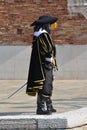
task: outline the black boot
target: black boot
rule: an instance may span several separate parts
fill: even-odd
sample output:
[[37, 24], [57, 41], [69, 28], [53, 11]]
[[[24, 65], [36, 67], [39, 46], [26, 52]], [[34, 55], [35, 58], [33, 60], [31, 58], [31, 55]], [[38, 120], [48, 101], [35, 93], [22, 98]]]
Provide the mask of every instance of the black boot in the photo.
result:
[[51, 104], [51, 106], [52, 112], [56, 112], [56, 108], [55, 110]]
[[37, 109], [36, 114], [42, 115], [46, 115], [47, 114], [47, 110], [45, 110], [45, 106], [44, 99], [43, 99], [41, 94], [38, 94], [37, 101]]
[[47, 112], [44, 108], [40, 107], [38, 107], [36, 113], [36, 114], [41, 115], [46, 115], [47, 113]]
[[46, 102], [47, 110], [47, 114], [50, 115], [52, 114], [52, 106], [50, 98], [47, 98]]
[[54, 107], [53, 107], [51, 98], [49, 98], [49, 102], [51, 105], [51, 110], [52, 112], [56, 112], [56, 108], [55, 110]]
[[56, 112], [56, 108], [55, 110], [52, 104], [52, 100], [50, 98], [51, 102], [51, 106], [52, 112]]

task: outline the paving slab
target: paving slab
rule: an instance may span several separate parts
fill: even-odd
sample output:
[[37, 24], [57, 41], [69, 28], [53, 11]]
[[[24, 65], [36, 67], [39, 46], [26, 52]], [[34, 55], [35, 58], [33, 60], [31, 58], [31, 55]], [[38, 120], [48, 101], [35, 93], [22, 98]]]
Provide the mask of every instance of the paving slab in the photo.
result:
[[[54, 107], [57, 109], [57, 114], [60, 113], [67, 112], [73, 110], [75, 110], [86, 107], [87, 105], [87, 80], [54, 80], [54, 87], [53, 94], [52, 98]], [[33, 115], [31, 114], [36, 115], [36, 101], [37, 97], [36, 96], [34, 97], [28, 96], [26, 93], [26, 87], [25, 87], [21, 90], [15, 95], [12, 97], [8, 99], [7, 97], [19, 87], [27, 81], [25, 80], [0, 80], [0, 115], [15, 115], [13, 114], [17, 115], [19, 114], [28, 115], [26, 114]]]
[[14, 129], [20, 130], [24, 129], [31, 130], [48, 130], [46, 129], [50, 130], [71, 129], [75, 128], [79, 130], [83, 130], [83, 128], [85, 128], [86, 130], [87, 127], [85, 127], [83, 126], [87, 126], [87, 106], [86, 108], [82, 108], [77, 110], [66, 112], [58, 114], [46, 115], [28, 115], [30, 114], [23, 116], [25, 115], [17, 115], [0, 116], [0, 129], [6, 130], [11, 129], [16, 130]]

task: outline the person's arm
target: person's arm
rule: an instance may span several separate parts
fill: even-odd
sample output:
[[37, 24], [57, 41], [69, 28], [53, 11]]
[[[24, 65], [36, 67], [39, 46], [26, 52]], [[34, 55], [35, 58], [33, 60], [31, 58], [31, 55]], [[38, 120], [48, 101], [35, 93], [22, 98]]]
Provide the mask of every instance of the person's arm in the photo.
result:
[[53, 67], [57, 69], [58, 70], [56, 62], [56, 48], [49, 35], [50, 34], [44, 33], [42, 34], [41, 34], [39, 38], [40, 48], [41, 53], [44, 55], [45, 59], [45, 61], [47, 61], [53, 64]]
[[39, 41], [40, 45], [39, 43], [41, 50], [41, 51], [45, 56], [47, 58], [52, 58], [52, 54], [53, 48], [52, 44], [53, 44], [49, 36], [49, 34], [45, 33], [44, 33], [39, 36]]

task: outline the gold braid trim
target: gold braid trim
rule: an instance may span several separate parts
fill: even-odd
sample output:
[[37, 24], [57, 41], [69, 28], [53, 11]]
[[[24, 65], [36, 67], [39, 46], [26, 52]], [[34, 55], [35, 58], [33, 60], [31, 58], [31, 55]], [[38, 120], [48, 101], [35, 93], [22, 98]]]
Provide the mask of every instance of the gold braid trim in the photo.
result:
[[46, 38], [49, 45], [49, 52], [53, 51], [52, 50], [52, 47], [48, 38], [46, 34], [44, 34]]
[[44, 39], [39, 38], [40, 40], [40, 42], [43, 46], [43, 50], [44, 48], [45, 52], [49, 52], [47, 51], [47, 47], [44, 41], [42, 40]]

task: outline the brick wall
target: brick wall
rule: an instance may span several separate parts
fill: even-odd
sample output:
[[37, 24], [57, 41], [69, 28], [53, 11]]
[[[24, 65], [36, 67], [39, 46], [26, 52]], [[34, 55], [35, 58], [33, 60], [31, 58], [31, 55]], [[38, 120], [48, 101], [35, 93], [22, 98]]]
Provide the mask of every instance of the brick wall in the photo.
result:
[[55, 41], [56, 44], [87, 44], [87, 20], [80, 14], [79, 14], [76, 16], [71, 17], [67, 9], [67, 0], [0, 0], [0, 44], [3, 45], [27, 45], [31, 44], [32, 40], [33, 30], [33, 28], [29, 25], [41, 15], [46, 14], [50, 14], [59, 17], [58, 26], [56, 30], [54, 31], [52, 31], [52, 36]]

